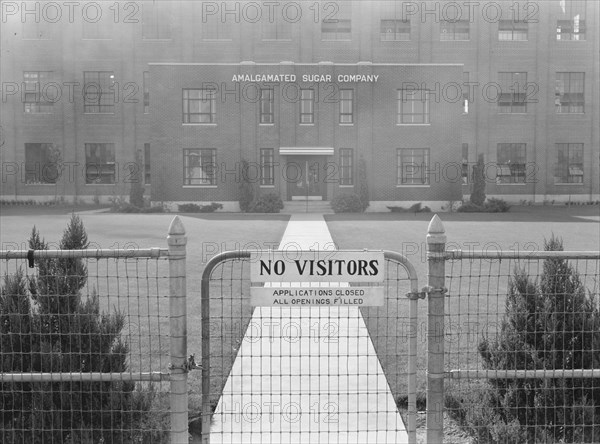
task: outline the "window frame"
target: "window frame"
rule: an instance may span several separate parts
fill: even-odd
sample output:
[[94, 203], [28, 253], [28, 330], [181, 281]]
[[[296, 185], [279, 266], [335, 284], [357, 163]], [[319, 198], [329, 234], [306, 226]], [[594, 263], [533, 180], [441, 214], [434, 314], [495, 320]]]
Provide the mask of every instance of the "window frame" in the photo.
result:
[[[84, 143], [85, 155], [85, 181], [86, 185], [112, 185], [116, 184], [116, 153], [115, 144], [110, 142], [101, 142], [97, 143]], [[97, 180], [91, 180], [89, 172], [91, 165], [95, 165]], [[94, 148], [95, 156], [98, 160], [96, 162], [92, 162], [91, 155], [92, 148]], [[105, 176], [109, 177], [109, 181], [101, 181], [98, 179]], [[104, 161], [101, 157], [105, 157]], [[108, 158], [112, 156], [112, 160]]]
[[144, 162], [143, 166], [144, 170], [144, 185], [151, 185], [151, 143], [144, 143], [143, 155], [144, 157]]
[[343, 187], [345, 186], [350, 187], [354, 186], [354, 148], [339, 148], [339, 185]]
[[[529, 41], [529, 22], [525, 20], [504, 19], [498, 21], [498, 31], [497, 38], [499, 42], [516, 41]], [[517, 38], [522, 35], [523, 35], [523, 29], [525, 38]], [[503, 35], [511, 38], [501, 38]]]
[[[172, 31], [171, 4], [164, 8], [164, 4], [169, 4], [166, 2], [142, 2], [142, 22], [141, 26], [142, 40], [147, 41], [168, 41], [172, 39]], [[161, 27], [161, 23], [165, 23], [164, 27]], [[148, 32], [148, 27], [150, 27], [151, 32]]]
[[[25, 180], [25, 185], [53, 185], [57, 184], [60, 174], [58, 167], [57, 162], [52, 162], [52, 157], [54, 153], [54, 147], [53, 143], [44, 142], [40, 143], [34, 142], [35, 143], [26, 142], [24, 146], [25, 164], [24, 162]], [[54, 180], [51, 180], [46, 173], [49, 165], [52, 168]], [[34, 148], [39, 152], [33, 155]], [[30, 168], [33, 162], [34, 168]], [[32, 161], [34, 156], [36, 160]]]
[[[430, 111], [429, 90], [423, 89], [397, 89], [397, 114], [396, 125], [431, 125]], [[415, 110], [415, 103], [422, 102], [422, 111]], [[414, 96], [418, 93], [420, 94], [420, 98]], [[416, 119], [416, 116], [421, 116], [420, 119]], [[410, 104], [410, 109], [405, 108]]]
[[[555, 185], [584, 185], [584, 143], [555, 143], [557, 159], [555, 177]], [[572, 151], [576, 150], [580, 150], [578, 162], [572, 161], [571, 157]], [[561, 165], [561, 161], [566, 158], [566, 167]], [[566, 156], [563, 151], [566, 147]], [[563, 174], [558, 175], [559, 172]], [[573, 179], [578, 178], [578, 180]]]
[[275, 125], [275, 92], [274, 88], [270, 87], [260, 88], [259, 111], [259, 125]]
[[[585, 114], [585, 72], [556, 72], [555, 97], [555, 114]], [[572, 91], [577, 84], [581, 84], [581, 91]], [[582, 101], [572, 100], [573, 95], [578, 95]], [[580, 81], [572, 78], [576, 75], [581, 75]], [[559, 75], [566, 75], [567, 79], [559, 79]], [[562, 95], [560, 92], [559, 82], [562, 82]], [[569, 100], [565, 101], [561, 99], [566, 96]], [[567, 111], [563, 111], [563, 107], [566, 107]]]
[[[470, 19], [464, 20], [440, 20], [440, 41], [470, 41]], [[463, 32], [458, 32], [459, 26], [463, 26]], [[464, 29], [468, 30], [465, 34]], [[466, 22], [466, 28], [464, 27]], [[453, 38], [447, 38], [451, 36]]]
[[[354, 114], [354, 88], [340, 88], [339, 93], [339, 123], [341, 125], [352, 125], [355, 123]], [[345, 106], [349, 104], [350, 111], [345, 111]], [[350, 93], [350, 97], [344, 97], [344, 93]], [[349, 118], [349, 121], [344, 121], [344, 118]]]
[[[411, 22], [409, 18], [402, 19], [396, 18], [380, 18], [380, 42], [401, 41], [411, 41]], [[390, 22], [391, 25], [393, 21], [393, 26], [394, 30], [392, 33], [383, 31], [385, 27], [383, 22]], [[391, 39], [383, 37], [391, 34], [393, 34]], [[404, 32], [400, 32], [403, 28]], [[404, 35], [407, 38], [403, 38]], [[408, 29], [408, 32], [405, 30]]]
[[[500, 86], [500, 93], [497, 100], [498, 110], [499, 114], [527, 114], [527, 72], [498, 72], [498, 83]], [[518, 76], [524, 77], [525, 81], [521, 82]], [[518, 86], [519, 92], [515, 92], [515, 86]], [[508, 90], [508, 92], [503, 91]]]
[[[26, 114], [52, 114], [54, 110], [54, 102], [43, 100], [44, 98], [42, 82], [44, 80], [52, 80], [53, 76], [53, 71], [23, 71], [23, 112]], [[37, 80], [32, 81], [27, 79], [29, 77], [34, 74]], [[35, 86], [33, 91], [28, 88], [27, 84]], [[30, 96], [33, 96], [33, 100], [28, 100]], [[42, 76], [43, 72], [47, 76]]]
[[[527, 180], [527, 174], [526, 170], [527, 160], [527, 143], [497, 143], [497, 159], [496, 164], [497, 168], [496, 177], [496, 183], [499, 185], [513, 184], [524, 185]], [[507, 153], [502, 151], [509, 151]]]
[[274, 148], [260, 148], [260, 187], [274, 187], [275, 183], [274, 164]]
[[[84, 107], [84, 114], [115, 114], [115, 92], [114, 88], [116, 84], [114, 71], [84, 71], [83, 75], [84, 79], [83, 95]], [[88, 91], [89, 85], [97, 85], [97, 89], [95, 93], [98, 97], [96, 101], [89, 98], [90, 91]], [[105, 91], [103, 88], [103, 82], [102, 75], [104, 74], [108, 75], [108, 84]], [[89, 76], [97, 77], [91, 81], [85, 79]], [[108, 98], [108, 102], [103, 104], [106, 100], [105, 98]]]
[[[183, 148], [183, 187], [217, 187], [216, 148]], [[192, 174], [194, 168], [199, 168], [203, 175], [207, 177], [193, 177]], [[189, 165], [191, 155], [197, 156], [199, 161], [198, 165]], [[211, 158], [208, 163], [204, 163], [207, 158]], [[200, 181], [200, 183], [193, 183], [193, 181]]]
[[[430, 156], [430, 148], [397, 148], [397, 164], [396, 187], [417, 186], [430, 186], [429, 174]], [[404, 160], [409, 158], [414, 160], [418, 159], [422, 159], [421, 165], [416, 167], [417, 172], [420, 168], [420, 179], [418, 174], [413, 171], [404, 173], [409, 165], [419, 165], [413, 161], [409, 162]]]
[[[217, 93], [214, 88], [182, 88], [182, 123], [186, 125], [216, 125], [216, 97]], [[198, 101], [198, 112], [190, 111], [192, 105]], [[202, 102], [208, 102], [208, 112], [202, 110]], [[193, 92], [198, 92], [198, 98], [189, 96]], [[191, 121], [193, 116], [198, 116], [199, 121]], [[208, 116], [208, 121], [201, 121], [203, 116]]]
[[[310, 125], [314, 124], [314, 98], [315, 96], [313, 88], [300, 88], [300, 98], [299, 123], [302, 125]], [[303, 96], [305, 92], [310, 92], [310, 97], [307, 98]], [[303, 121], [303, 117], [308, 117], [308, 121]], [[305, 111], [308, 106], [309, 111]]]

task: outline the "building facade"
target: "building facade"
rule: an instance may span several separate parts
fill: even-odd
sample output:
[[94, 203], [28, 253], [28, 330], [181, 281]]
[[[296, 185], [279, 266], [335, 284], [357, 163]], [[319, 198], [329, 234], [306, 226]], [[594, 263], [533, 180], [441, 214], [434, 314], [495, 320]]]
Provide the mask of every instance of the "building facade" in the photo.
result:
[[486, 194], [514, 201], [599, 200], [599, 3], [592, 0], [551, 0], [542, 2], [510, 1], [255, 2], [151, 1], [116, 3], [2, 2], [1, 39], [2, 110], [1, 199], [52, 199], [59, 197], [92, 201], [127, 196], [131, 181], [143, 178], [152, 200], [170, 202], [219, 202], [235, 210], [243, 160], [260, 193], [275, 192], [285, 201], [304, 199], [329, 200], [340, 192], [356, 190], [359, 163], [364, 162], [373, 210], [422, 201], [436, 208], [469, 195], [471, 168], [481, 155], [486, 166]]

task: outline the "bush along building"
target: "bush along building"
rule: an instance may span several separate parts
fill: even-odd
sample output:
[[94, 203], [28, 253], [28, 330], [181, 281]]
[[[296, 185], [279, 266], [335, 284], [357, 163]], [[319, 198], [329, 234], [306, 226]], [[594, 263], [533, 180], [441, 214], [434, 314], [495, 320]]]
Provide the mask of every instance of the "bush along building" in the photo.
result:
[[[256, 196], [274, 193], [287, 203], [310, 200], [330, 201], [337, 195], [368, 190], [369, 212], [420, 203], [435, 209], [471, 196], [474, 164], [483, 156], [486, 195], [514, 202], [593, 201], [600, 199], [599, 70], [599, 2], [582, 0], [516, 1], [472, 2], [408, 2], [400, 1], [295, 3], [151, 1], [111, 5], [99, 2], [71, 11], [61, 3], [5, 2], [2, 11], [2, 96], [1, 199], [106, 201], [129, 196], [132, 181], [143, 180], [145, 198], [168, 204], [221, 202], [226, 210], [238, 210], [241, 180], [250, 181]], [[359, 183], [359, 163], [366, 181]]]

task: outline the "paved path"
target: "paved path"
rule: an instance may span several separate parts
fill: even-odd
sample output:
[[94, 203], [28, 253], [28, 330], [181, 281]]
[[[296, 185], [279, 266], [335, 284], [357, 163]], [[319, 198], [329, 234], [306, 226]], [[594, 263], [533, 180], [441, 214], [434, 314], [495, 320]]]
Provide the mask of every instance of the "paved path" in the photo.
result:
[[[406, 443], [408, 439], [403, 422], [399, 414], [359, 309], [355, 307], [304, 307], [300, 308], [256, 307], [247, 331], [214, 414], [210, 437], [210, 443], [241, 442], [265, 442], [386, 443]], [[321, 215], [301, 214], [292, 216], [278, 248], [331, 249], [333, 244], [326, 224]]]

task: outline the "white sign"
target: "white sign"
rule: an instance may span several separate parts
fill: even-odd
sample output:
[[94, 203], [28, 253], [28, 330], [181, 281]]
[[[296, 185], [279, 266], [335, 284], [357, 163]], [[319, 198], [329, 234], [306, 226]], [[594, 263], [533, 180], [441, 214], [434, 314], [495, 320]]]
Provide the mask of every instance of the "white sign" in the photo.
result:
[[384, 302], [384, 288], [380, 287], [251, 287], [251, 306], [279, 306], [283, 307], [306, 306], [382, 306]]
[[252, 252], [251, 259], [251, 282], [361, 282], [365, 283], [378, 282], [384, 282], [384, 255], [382, 251], [266, 251]]

